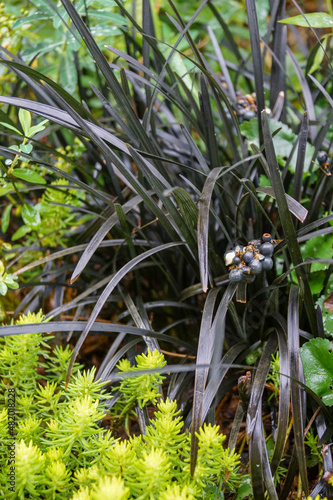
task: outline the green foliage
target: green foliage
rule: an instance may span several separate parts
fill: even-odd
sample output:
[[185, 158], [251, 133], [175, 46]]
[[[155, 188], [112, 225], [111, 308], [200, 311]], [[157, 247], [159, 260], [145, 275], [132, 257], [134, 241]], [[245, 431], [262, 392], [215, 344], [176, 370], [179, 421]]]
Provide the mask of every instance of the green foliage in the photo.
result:
[[[271, 118], [269, 122], [270, 128], [272, 134], [276, 133], [273, 137], [273, 141], [276, 155], [280, 165], [284, 166], [286, 161], [291, 153], [297, 136], [286, 124]], [[245, 121], [239, 126], [242, 133], [247, 139], [248, 141], [253, 143], [257, 146], [259, 146], [258, 137], [258, 118], [254, 118], [249, 121]], [[314, 148], [311, 144], [307, 143], [306, 148], [304, 164], [304, 175], [305, 177], [309, 175], [309, 169], [313, 167], [312, 165], [311, 161], [314, 153]], [[297, 154], [297, 150], [295, 150], [289, 162], [289, 167], [290, 172], [295, 173]], [[314, 168], [319, 168], [316, 165]]]
[[333, 373], [333, 354], [331, 351], [331, 343], [328, 339], [316, 338], [309, 341], [301, 347], [301, 354], [304, 370], [305, 382], [323, 401], [328, 406], [333, 406], [333, 391], [332, 387]]
[[117, 366], [120, 372], [126, 374], [127, 378], [123, 379], [120, 383], [118, 390], [124, 395], [125, 407], [121, 410], [121, 415], [126, 413], [135, 406], [137, 402], [142, 409], [150, 400], [154, 405], [160, 396], [159, 390], [159, 386], [165, 378], [165, 377], [157, 373], [155, 374], [144, 374], [133, 377], [128, 377], [128, 374], [134, 374], [138, 371], [144, 371], [148, 369], [157, 369], [167, 365], [163, 355], [156, 350], [152, 352], [148, 349], [147, 355], [143, 354], [136, 357], [136, 366], [131, 366], [129, 361], [126, 359], [121, 360]]
[[[9, 388], [15, 388], [16, 404], [30, 409], [25, 413], [19, 410], [16, 425], [16, 493], [11, 492], [3, 486], [2, 493], [8, 498], [27, 498], [102, 499], [107, 495], [113, 498], [157, 499], [168, 490], [171, 498], [191, 499], [202, 498], [203, 491], [210, 485], [234, 491], [242, 480], [239, 457], [234, 451], [230, 454], [222, 445], [225, 438], [219, 431], [218, 426], [205, 426], [200, 429], [198, 467], [193, 479], [189, 472], [190, 436], [183, 432], [183, 423], [175, 401], [161, 400], [157, 405], [158, 410], [149, 422], [146, 434], [123, 441], [113, 438], [108, 430], [98, 424], [108, 414], [102, 399], [108, 396], [103, 389], [104, 383], [94, 381], [95, 371], [76, 371], [66, 389], [61, 377], [54, 378], [63, 360], [70, 360], [61, 349], [55, 350], [50, 355], [48, 345], [40, 334], [5, 337], [0, 345], [1, 367], [1, 398], [5, 398]], [[119, 403], [128, 413], [132, 407], [123, 405], [128, 396], [128, 387], [133, 389], [132, 402], [142, 407], [149, 401], [156, 402], [158, 385], [164, 378], [155, 374], [135, 375], [136, 371], [162, 368], [166, 363], [162, 354], [148, 349], [147, 355], [141, 354], [136, 357], [136, 366], [130, 367], [124, 360], [118, 363], [118, 368], [129, 377], [121, 381], [119, 388], [124, 402]], [[0, 438], [3, 443], [9, 443], [7, 412], [4, 408], [0, 416]], [[18, 324], [27, 324], [44, 320], [40, 313], [21, 317]], [[4, 484], [9, 465], [6, 456], [2, 456], [1, 463], [0, 484]], [[38, 373], [39, 353], [46, 359], [43, 376]], [[52, 381], [47, 373], [51, 370], [53, 374]]]
[[313, 28], [333, 28], [333, 16], [324, 12], [315, 12], [317, 13], [304, 14], [280, 20], [279, 22], [286, 24], [290, 24], [303, 27], [307, 27], [311, 26]]

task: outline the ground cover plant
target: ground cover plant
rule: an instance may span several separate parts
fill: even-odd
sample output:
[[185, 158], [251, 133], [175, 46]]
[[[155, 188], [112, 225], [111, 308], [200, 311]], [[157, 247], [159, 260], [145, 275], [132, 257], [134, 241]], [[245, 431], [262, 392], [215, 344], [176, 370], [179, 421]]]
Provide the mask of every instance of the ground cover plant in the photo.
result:
[[[10, 443], [2, 464], [0, 491], [3, 498], [189, 498], [298, 498], [330, 496], [333, 473], [332, 450], [332, 245], [332, 26], [333, 14], [330, 2], [314, 5], [310, 13], [295, 2], [257, 0], [184, 2], [77, 1], [34, 0], [25, 7], [13, 1], [1, 5], [1, 181], [0, 352], [1, 434], [4, 445], [15, 436], [15, 490], [10, 490]], [[16, 393], [16, 428], [11, 435], [8, 414], [11, 390]]]

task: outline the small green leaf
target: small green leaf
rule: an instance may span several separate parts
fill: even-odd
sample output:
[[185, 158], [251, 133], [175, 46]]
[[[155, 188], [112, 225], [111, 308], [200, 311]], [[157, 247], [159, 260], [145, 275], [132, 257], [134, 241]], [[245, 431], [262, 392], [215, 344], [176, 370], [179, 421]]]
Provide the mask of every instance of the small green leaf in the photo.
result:
[[31, 229], [29, 226], [23, 225], [14, 233], [12, 237], [12, 241], [15, 241], [21, 238], [31, 231]]
[[28, 136], [29, 134], [30, 129], [31, 125], [31, 116], [30, 112], [21, 108], [19, 111], [19, 119], [25, 136]]
[[25, 153], [26, 154], [30, 154], [30, 152], [31, 152], [33, 148], [32, 144], [28, 143], [30, 144], [21, 144], [20, 148], [21, 152]]
[[14, 191], [14, 189], [11, 183], [9, 183], [2, 187], [0, 187], [0, 197], [5, 195], [9, 193]]
[[1, 219], [1, 231], [5, 234], [9, 226], [11, 210], [13, 204], [8, 204], [10, 205], [7, 205], [3, 212]]
[[285, 19], [278, 21], [285, 24], [290, 24], [302, 27], [309, 27], [309, 24], [313, 28], [333, 28], [333, 17], [329, 14], [322, 12], [317, 13], [312, 13], [304, 15], [300, 15]]
[[18, 277], [14, 275], [10, 274], [6, 276], [3, 281], [8, 287], [8, 288], [15, 289], [19, 288], [19, 284], [17, 282]]
[[0, 294], [4, 296], [6, 295], [8, 289], [5, 283], [1, 281], [0, 282]]
[[322, 40], [321, 44], [323, 45], [317, 44], [317, 49], [316, 54], [314, 58], [313, 63], [309, 71], [309, 75], [310, 74], [314, 73], [317, 69], [319, 69], [324, 58], [326, 49], [327, 47], [328, 38], [326, 37]]
[[33, 229], [34, 229], [38, 228], [41, 222], [40, 214], [39, 213], [33, 206], [25, 204], [22, 208], [22, 213], [21, 211], [22, 218], [25, 224]]
[[10, 146], [8, 149], [10, 149], [16, 152], [20, 152], [20, 150], [19, 146], [15, 145]]
[[27, 168], [17, 168], [19, 169], [15, 169], [12, 175], [20, 179], [27, 181], [31, 183], [42, 184], [46, 184], [46, 180], [42, 177], [36, 172]]
[[14, 131], [19, 135], [23, 135], [22, 134], [18, 129], [11, 125], [5, 122], [0, 122], [0, 126], [1, 125], [4, 127]]
[[44, 120], [35, 126], [34, 126], [30, 128], [30, 132], [29, 137], [32, 137], [37, 133], [44, 130], [45, 128], [46, 123], [50, 122], [49, 121], [47, 118], [46, 120]]
[[327, 339], [318, 338], [314, 338], [303, 345], [300, 350], [303, 364], [306, 385], [320, 397], [327, 406], [333, 406], [333, 390], [332, 386], [333, 376], [333, 354], [330, 350], [331, 346], [331, 342]]
[[246, 477], [245, 477], [242, 482], [238, 489], [236, 500], [241, 500], [250, 495], [253, 494], [252, 489], [250, 478]]

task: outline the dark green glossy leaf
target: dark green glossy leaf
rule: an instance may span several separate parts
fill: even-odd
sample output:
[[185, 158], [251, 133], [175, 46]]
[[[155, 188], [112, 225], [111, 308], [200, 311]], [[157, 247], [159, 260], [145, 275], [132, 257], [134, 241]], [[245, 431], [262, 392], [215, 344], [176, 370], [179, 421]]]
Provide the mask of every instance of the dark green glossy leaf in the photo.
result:
[[300, 351], [302, 360], [306, 384], [320, 397], [327, 406], [333, 406], [333, 390], [332, 386], [333, 376], [333, 352], [331, 352], [331, 343], [328, 339], [318, 338], [310, 340], [302, 346]]
[[46, 180], [42, 177], [35, 171], [27, 168], [17, 168], [13, 171], [12, 175], [22, 180], [28, 181], [28, 182], [36, 184], [46, 184]]
[[3, 211], [1, 218], [1, 231], [4, 233], [6, 233], [9, 226], [10, 221], [10, 217], [11, 211], [13, 204], [8, 204]]
[[21, 213], [24, 223], [31, 228], [34, 229], [38, 228], [41, 223], [41, 218], [39, 213], [35, 208], [30, 205], [24, 204], [26, 205], [23, 205]]

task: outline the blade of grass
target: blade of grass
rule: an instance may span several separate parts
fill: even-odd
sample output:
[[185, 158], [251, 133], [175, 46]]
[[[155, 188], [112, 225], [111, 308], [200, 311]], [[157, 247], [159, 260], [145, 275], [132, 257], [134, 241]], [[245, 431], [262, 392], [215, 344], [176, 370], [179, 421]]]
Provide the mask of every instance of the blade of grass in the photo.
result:
[[206, 146], [208, 157], [209, 155], [211, 169], [214, 169], [218, 167], [220, 163], [215, 131], [214, 123], [207, 84], [205, 77], [202, 74], [200, 79], [201, 85], [201, 93], [199, 96], [200, 106], [201, 110], [206, 141]]
[[262, 417], [258, 420], [261, 421], [261, 438], [262, 454], [261, 452], [262, 466], [263, 477], [266, 487], [267, 491], [267, 495], [270, 500], [278, 500], [278, 495], [274, 483], [273, 475], [271, 469], [269, 461], [265, 438], [264, 428], [263, 427]]
[[302, 119], [301, 124], [299, 135], [298, 151], [297, 156], [295, 171], [294, 180], [293, 193], [292, 198], [299, 202], [301, 198], [303, 178], [304, 165], [306, 149], [308, 133], [309, 124], [309, 120], [307, 112], [305, 112]]
[[[0, 102], [10, 104], [20, 108], [26, 109], [32, 113], [42, 116], [65, 127], [76, 131], [85, 136], [85, 132], [67, 112], [55, 107], [25, 99], [12, 97], [0, 96]], [[128, 149], [125, 143], [106, 130], [92, 123], [82, 119], [84, 123], [89, 124], [92, 130], [102, 138], [117, 148], [126, 153], [128, 153]]]
[[[274, 21], [272, 52], [276, 55], [272, 59], [272, 66], [270, 78], [270, 108], [273, 109], [281, 91], [286, 95], [286, 72], [285, 68], [286, 64], [285, 62], [287, 45], [287, 27], [277, 21], [285, 17], [285, 0], [280, 0], [278, 3], [275, 22]], [[281, 120], [284, 124], [286, 121], [286, 110], [285, 99], [283, 99], [283, 107], [281, 113]]]
[[63, 5], [76, 28], [80, 34], [93, 58], [106, 80], [119, 107], [128, 122], [128, 124], [137, 135], [140, 141], [148, 151], [155, 152], [151, 141], [145, 132], [130, 102], [124, 92], [121, 86], [110, 67], [108, 62], [99, 48], [96, 42], [70, 0], [61, 0]]
[[[204, 365], [209, 365], [213, 355], [213, 351], [217, 346], [217, 333], [224, 324], [226, 314], [229, 302], [231, 301], [237, 287], [237, 284], [230, 283], [224, 293], [217, 310], [213, 322], [212, 320], [214, 305], [217, 297], [218, 289], [211, 289], [206, 300], [207, 308], [202, 320], [200, 331], [196, 363], [197, 366]], [[208, 369], [200, 369], [200, 372], [196, 370], [194, 396], [192, 411], [191, 442], [191, 476], [193, 477], [196, 465], [198, 449], [198, 439], [196, 435], [202, 423], [203, 404], [205, 391], [205, 387], [208, 375]], [[214, 378], [214, 373], [211, 374]]]
[[195, 468], [198, 450], [198, 439], [196, 435], [202, 423], [202, 417], [205, 388], [209, 369], [207, 368], [200, 368], [200, 365], [209, 365], [211, 360], [213, 341], [214, 343], [213, 333], [211, 327], [215, 303], [219, 292], [219, 288], [216, 288], [209, 291], [205, 303], [202, 316], [197, 353], [196, 364], [194, 392], [192, 411], [191, 438], [191, 474], [192, 478]]
[[[285, 193], [285, 197], [288, 208], [291, 213], [299, 220], [303, 223], [307, 216], [308, 212], [297, 200]], [[259, 192], [263, 193], [275, 199], [277, 199], [274, 188], [270, 186], [262, 186], [264, 187], [257, 188], [256, 191]]]
[[[8, 325], [2, 326], [0, 330], [0, 337], [28, 334], [77, 331], [82, 332], [87, 326], [87, 321], [62, 321], [60, 322], [50, 322], [21, 325]], [[126, 333], [130, 335], [149, 336], [166, 342], [175, 344], [185, 348], [191, 352], [194, 352], [194, 348], [189, 344], [176, 338], [156, 332], [127, 325], [123, 325], [99, 322], [95, 322], [90, 329], [90, 333], [95, 333], [100, 335], [116, 333]]]
[[[302, 88], [302, 92], [308, 114], [309, 120], [311, 122], [316, 122], [316, 117], [311, 92], [308, 84], [301, 68], [297, 60], [291, 50], [287, 47], [287, 52], [290, 58], [295, 70]], [[309, 125], [309, 137], [312, 143], [313, 143], [316, 136], [316, 125]]]
[[283, 455], [284, 451], [289, 419], [289, 405], [290, 381], [289, 377], [290, 373], [289, 368], [289, 357], [286, 333], [282, 329], [277, 329], [278, 340], [279, 344], [280, 368], [280, 391], [279, 400], [278, 423], [277, 431], [274, 449], [270, 464], [272, 475], [274, 476], [277, 470]]
[[[66, 101], [70, 105], [83, 117], [93, 119], [92, 115], [70, 94], [68, 92], [55, 82], [41, 73], [22, 63], [16, 62], [15, 61], [1, 60], [0, 64], [4, 64], [10, 68], [19, 71], [21, 78], [24, 75], [30, 79], [26, 82], [31, 85], [34, 81], [40, 84], [36, 90], [36, 86], [33, 86], [34, 90], [40, 93], [42, 97], [48, 101], [50, 105], [55, 103], [47, 94], [41, 85], [42, 81], [46, 82], [60, 94]], [[30, 78], [32, 81], [31, 83]]]
[[211, 27], [208, 25], [207, 27], [209, 35], [212, 41], [215, 52], [223, 75], [226, 83], [228, 91], [230, 94], [230, 99], [232, 103], [236, 106], [237, 102], [237, 99], [234, 87], [224, 58], [222, 53], [215, 35]]
[[231, 368], [234, 361], [241, 353], [244, 349], [244, 344], [240, 343], [231, 347], [223, 357], [219, 364], [218, 368], [214, 371], [214, 375], [210, 378], [205, 391], [203, 403], [202, 422], [204, 422], [211, 407], [212, 403], [225, 376], [229, 368]]
[[[299, 469], [302, 482], [302, 487], [306, 497], [308, 496], [309, 492], [307, 473], [306, 459], [303, 436], [304, 432], [304, 418], [303, 397], [300, 387], [293, 379], [291, 382], [291, 400], [293, 419], [295, 446]], [[292, 284], [290, 291], [288, 309], [288, 345], [290, 368], [290, 373], [291, 377], [297, 380], [301, 380], [301, 364], [299, 352], [299, 292], [297, 287]]]
[[248, 439], [252, 436], [258, 417], [258, 413], [262, 403], [261, 400], [270, 366], [271, 360], [271, 355], [275, 352], [277, 344], [277, 337], [274, 329], [269, 337], [262, 354], [260, 360], [252, 386], [251, 391], [251, 395], [248, 408], [246, 421], [247, 425], [247, 435]]
[[[288, 247], [292, 261], [295, 267], [303, 262], [302, 256], [300, 250], [290, 212], [288, 206], [279, 168], [269, 127], [267, 114], [264, 110], [262, 114], [263, 130], [267, 162], [269, 167], [271, 183], [274, 189], [277, 202], [280, 219], [284, 232], [286, 238], [288, 242]], [[313, 334], [317, 336], [317, 325], [313, 299], [306, 272], [301, 265], [296, 272], [298, 279], [303, 283], [304, 289], [304, 301], [306, 311]]]
[[160, 246], [147, 251], [133, 259], [120, 269], [114, 276], [103, 291], [96, 304], [92, 312], [85, 328], [80, 336], [74, 349], [68, 369], [66, 383], [67, 384], [77, 355], [85, 339], [89, 333], [107, 299], [124, 276], [138, 264], [149, 257], [161, 251], [184, 244], [180, 242], [172, 242]]
[[263, 475], [263, 457], [262, 455], [263, 451], [262, 447], [262, 443], [265, 439], [263, 434], [262, 417], [262, 411], [260, 403], [257, 410], [257, 418], [254, 422], [254, 424], [249, 445], [250, 465], [251, 480], [252, 486], [253, 496], [254, 500], [265, 500], [265, 493]]
[[209, 214], [211, 199], [215, 184], [222, 169], [222, 167], [217, 167], [212, 170], [207, 177], [202, 192], [198, 205], [199, 212], [198, 215], [198, 226], [197, 230], [198, 246], [198, 253], [200, 270], [201, 282], [203, 291], [207, 293], [208, 287], [208, 281], [209, 269], [208, 254], [209, 256], [208, 247], [209, 221]]
[[263, 139], [262, 124], [260, 118], [260, 114], [265, 108], [264, 86], [263, 69], [263, 64], [261, 56], [260, 38], [257, 17], [255, 0], [246, 0], [246, 6], [248, 19], [248, 23], [252, 55], [254, 78], [255, 82], [256, 96], [258, 114], [259, 142], [261, 147], [263, 144]]

